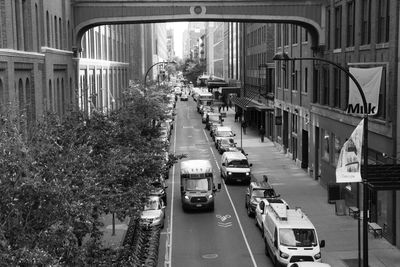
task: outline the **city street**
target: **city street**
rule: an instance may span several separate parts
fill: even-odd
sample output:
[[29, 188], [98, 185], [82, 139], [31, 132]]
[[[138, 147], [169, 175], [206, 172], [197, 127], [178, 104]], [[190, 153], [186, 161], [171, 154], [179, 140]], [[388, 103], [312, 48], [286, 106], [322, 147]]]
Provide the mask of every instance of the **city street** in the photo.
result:
[[[255, 226], [254, 219], [247, 216], [244, 206], [245, 185], [223, 185], [221, 192], [217, 192], [215, 212], [198, 212], [184, 213], [180, 204], [179, 179], [179, 163], [170, 171], [173, 175], [168, 182], [168, 192], [169, 204], [167, 214], [168, 226], [162, 232], [160, 241], [158, 266], [272, 266], [271, 262], [264, 252], [264, 245], [259, 229]], [[325, 239], [326, 247], [322, 249], [322, 261], [337, 267], [358, 266], [357, 221], [350, 216], [336, 216], [335, 211], [335, 205], [328, 204], [326, 190], [290, 159], [276, 149], [271, 141], [267, 139], [262, 144], [254, 129], [247, 129], [247, 134], [240, 136], [239, 123], [235, 123], [233, 117], [234, 111], [230, 109], [223, 125], [231, 126], [236, 135], [235, 139], [239, 146], [241, 138], [245, 150], [249, 158], [249, 162], [253, 164], [252, 171], [255, 179], [262, 181], [262, 175], [268, 175], [270, 182], [281, 196], [293, 207], [301, 207], [315, 225], [320, 239]], [[220, 156], [217, 151], [196, 110], [195, 103], [190, 96], [188, 103], [178, 101], [177, 106], [176, 126], [171, 141], [171, 150], [178, 154], [187, 154], [189, 159], [199, 158], [212, 160], [215, 168], [214, 173], [216, 178], [220, 180], [219, 167]], [[370, 233], [369, 238], [369, 256], [370, 266], [386, 267], [400, 266], [400, 254], [397, 249], [384, 239], [374, 237]]]
[[[272, 266], [269, 260], [264, 253], [264, 244], [259, 230], [255, 227], [254, 219], [247, 216], [244, 204], [246, 185], [222, 185], [222, 190], [217, 192], [214, 212], [203, 211], [195, 212], [183, 212], [180, 198], [179, 171], [179, 162], [174, 168], [168, 182], [168, 192], [169, 202], [167, 214], [168, 225], [162, 233], [159, 255], [159, 266], [164, 266], [165, 262], [171, 266]], [[177, 115], [175, 121], [174, 133], [171, 139], [171, 149], [177, 154], [187, 154], [187, 159], [210, 159], [214, 168], [213, 172], [217, 184], [220, 180], [220, 155], [216, 149], [208, 131], [204, 129], [204, 124], [201, 123], [201, 116], [197, 113], [195, 103], [190, 96], [190, 101], [177, 103]]]

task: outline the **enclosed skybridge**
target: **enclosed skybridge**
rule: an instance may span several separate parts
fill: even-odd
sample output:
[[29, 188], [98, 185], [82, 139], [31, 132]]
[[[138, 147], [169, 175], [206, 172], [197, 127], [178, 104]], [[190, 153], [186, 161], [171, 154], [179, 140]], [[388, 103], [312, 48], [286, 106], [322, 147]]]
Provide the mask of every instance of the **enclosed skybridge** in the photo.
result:
[[313, 47], [317, 47], [325, 44], [323, 30], [325, 26], [325, 19], [323, 14], [324, 4], [324, 0], [310, 0], [306, 1], [290, 0], [207, 0], [200, 1], [194, 0], [177, 0], [173, 1], [161, 0], [75, 0], [73, 4], [74, 14], [75, 40], [77, 48], [80, 48], [80, 41], [82, 36], [86, 30], [98, 25], [111, 24], [148, 23], [166, 22], [187, 21], [221, 21], [244, 22], [281, 23], [289, 23], [299, 25], [307, 29], [312, 37]]

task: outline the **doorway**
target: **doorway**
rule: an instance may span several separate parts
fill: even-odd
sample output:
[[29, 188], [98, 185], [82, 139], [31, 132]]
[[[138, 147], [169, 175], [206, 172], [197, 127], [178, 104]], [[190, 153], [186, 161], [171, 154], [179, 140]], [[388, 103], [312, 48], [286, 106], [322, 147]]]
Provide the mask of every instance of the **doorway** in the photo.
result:
[[302, 157], [301, 168], [306, 169], [308, 168], [308, 131], [307, 131], [303, 129], [302, 132]]

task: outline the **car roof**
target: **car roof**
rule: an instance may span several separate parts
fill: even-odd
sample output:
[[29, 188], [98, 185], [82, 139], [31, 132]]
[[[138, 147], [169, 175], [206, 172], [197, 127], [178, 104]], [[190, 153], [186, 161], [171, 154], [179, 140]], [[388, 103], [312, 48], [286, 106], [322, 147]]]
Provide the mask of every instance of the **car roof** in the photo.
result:
[[224, 156], [230, 159], [246, 159], [247, 161], [247, 158], [242, 152], [238, 151], [234, 151], [230, 152], [224, 152], [223, 156]]
[[267, 182], [251, 182], [250, 186], [254, 189], [273, 189], [271, 185]]
[[217, 129], [217, 131], [232, 131], [231, 127], [227, 126], [218, 126]]

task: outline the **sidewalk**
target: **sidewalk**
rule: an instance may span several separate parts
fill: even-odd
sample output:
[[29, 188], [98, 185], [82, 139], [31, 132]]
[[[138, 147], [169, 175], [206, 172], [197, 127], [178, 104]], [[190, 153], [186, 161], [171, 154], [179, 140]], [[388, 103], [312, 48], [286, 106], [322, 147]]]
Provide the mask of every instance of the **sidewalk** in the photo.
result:
[[[317, 181], [313, 179], [302, 169], [296, 166], [294, 161], [290, 159], [276, 148], [273, 142], [266, 138], [262, 144], [255, 126], [247, 128], [247, 133], [241, 135], [240, 122], [234, 122], [234, 109], [227, 110], [227, 116], [224, 120], [224, 125], [231, 126], [232, 130], [236, 133], [235, 140], [240, 147], [241, 136], [245, 152], [248, 153], [249, 162], [253, 164], [252, 171], [255, 178], [260, 181], [262, 180], [262, 175], [266, 174], [270, 182], [281, 196], [288, 202], [291, 207], [301, 207], [316, 227], [319, 239], [326, 241], [326, 247], [322, 249], [322, 261], [328, 263], [334, 267], [358, 267], [358, 227], [357, 220], [350, 216], [337, 216], [335, 213], [335, 205], [327, 202], [327, 191]], [[392, 245], [383, 238], [376, 238], [371, 234], [369, 234], [368, 244], [369, 250], [369, 266], [374, 267], [393, 267], [400, 266], [400, 250]], [[361, 258], [363, 253], [361, 247]]]

